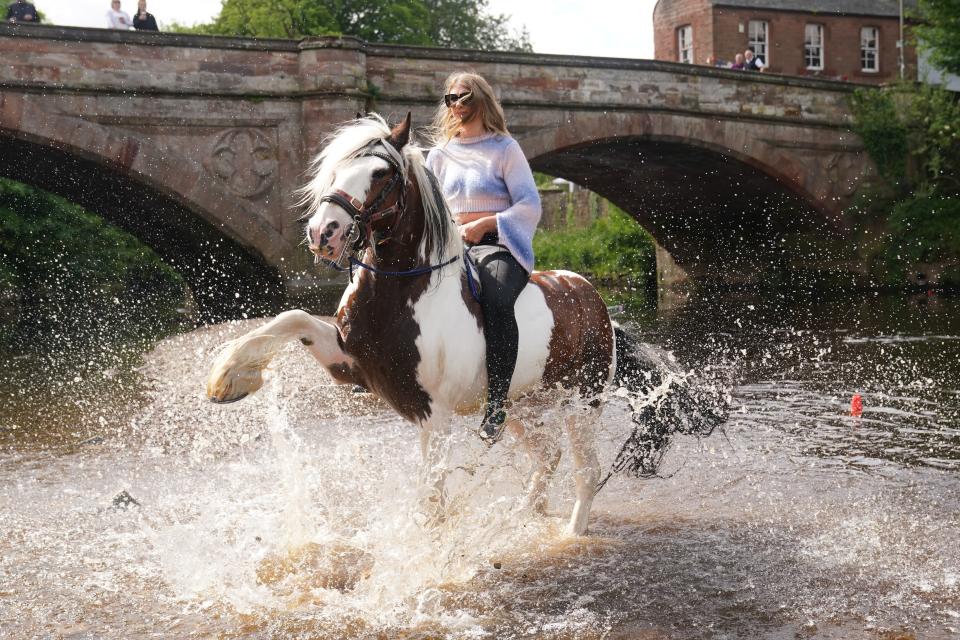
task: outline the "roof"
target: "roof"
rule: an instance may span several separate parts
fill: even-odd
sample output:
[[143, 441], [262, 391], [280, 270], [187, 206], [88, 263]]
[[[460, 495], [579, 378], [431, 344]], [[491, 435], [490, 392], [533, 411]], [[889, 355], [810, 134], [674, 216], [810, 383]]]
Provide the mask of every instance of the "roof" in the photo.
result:
[[[863, 15], [878, 16], [899, 16], [899, 0], [709, 0], [712, 5], [744, 8], [773, 10], [794, 11], [806, 13]], [[917, 0], [903, 0], [904, 11], [916, 9]]]

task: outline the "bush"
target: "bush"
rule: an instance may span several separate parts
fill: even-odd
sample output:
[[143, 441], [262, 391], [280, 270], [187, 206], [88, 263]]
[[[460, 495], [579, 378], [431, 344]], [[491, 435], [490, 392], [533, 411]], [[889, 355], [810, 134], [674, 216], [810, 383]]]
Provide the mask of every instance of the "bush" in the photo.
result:
[[891, 92], [872, 89], [857, 89], [850, 100], [855, 118], [855, 131], [860, 137], [876, 165], [881, 176], [896, 182], [903, 180], [906, 172], [906, 161], [908, 149], [907, 129], [899, 119]]
[[[861, 238], [861, 257], [878, 268], [874, 275], [887, 284], [903, 284], [908, 273], [922, 263], [946, 266], [960, 264], [960, 102], [954, 94], [933, 86], [900, 85], [884, 89], [862, 89], [855, 92], [852, 102], [856, 130], [884, 180], [861, 192], [856, 204], [847, 212], [867, 229]], [[955, 286], [955, 278], [949, 276], [940, 280], [942, 285]]]
[[610, 214], [596, 219], [586, 228], [548, 232], [543, 230], [538, 231], [534, 239], [534, 248], [538, 269], [566, 269], [601, 278], [623, 278], [636, 281], [646, 281], [654, 276], [656, 267], [654, 243], [651, 237], [632, 217], [612, 206]]
[[74, 334], [102, 335], [110, 332], [119, 337], [123, 334], [157, 333], [177, 319], [176, 308], [183, 298], [184, 284], [180, 276], [151, 250], [129, 234], [104, 222], [101, 218], [56, 196], [0, 177], [0, 288], [6, 288], [6, 295], [32, 317], [31, 325], [40, 330], [53, 326]]
[[960, 262], [960, 198], [917, 197], [903, 200], [894, 206], [889, 222], [894, 246], [904, 259], [914, 263]]

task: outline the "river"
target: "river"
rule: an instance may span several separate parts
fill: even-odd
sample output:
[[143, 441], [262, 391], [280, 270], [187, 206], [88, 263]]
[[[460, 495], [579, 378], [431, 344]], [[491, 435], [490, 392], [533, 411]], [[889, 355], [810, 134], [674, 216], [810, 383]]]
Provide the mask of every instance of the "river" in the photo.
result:
[[[0, 393], [0, 636], [15, 638], [682, 638], [955, 638], [960, 630], [960, 298], [935, 294], [706, 294], [672, 301], [656, 310], [629, 305], [619, 319], [644, 340], [672, 353], [687, 369], [721, 371], [733, 379], [731, 415], [721, 431], [701, 441], [681, 436], [668, 454], [659, 479], [614, 478], [596, 498], [589, 536], [571, 540], [559, 536], [571, 499], [570, 467], [563, 462], [552, 485], [549, 517], [536, 516], [520, 506], [528, 465], [507, 438], [489, 451], [471, 432], [476, 419], [459, 420], [453, 433], [450, 517], [437, 528], [423, 528], [415, 514], [418, 435], [373, 397], [333, 385], [297, 344], [283, 351], [266, 388], [237, 405], [213, 406], [203, 398], [202, 379], [217, 345], [257, 324], [250, 321], [185, 331], [145, 349], [89, 348], [58, 338], [3, 354]], [[630, 428], [624, 407], [607, 409], [600, 432], [602, 460], [609, 464]], [[849, 414], [854, 393], [863, 396], [863, 416]]]

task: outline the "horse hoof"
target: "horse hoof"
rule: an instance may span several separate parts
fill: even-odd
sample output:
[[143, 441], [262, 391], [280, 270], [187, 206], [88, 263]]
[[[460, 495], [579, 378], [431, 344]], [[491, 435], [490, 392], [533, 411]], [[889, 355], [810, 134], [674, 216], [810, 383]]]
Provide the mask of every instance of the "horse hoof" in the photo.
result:
[[237, 402], [247, 397], [248, 393], [244, 393], [234, 398], [228, 399], [217, 399], [216, 397], [210, 396], [209, 399], [212, 403], [217, 404], [229, 404]]

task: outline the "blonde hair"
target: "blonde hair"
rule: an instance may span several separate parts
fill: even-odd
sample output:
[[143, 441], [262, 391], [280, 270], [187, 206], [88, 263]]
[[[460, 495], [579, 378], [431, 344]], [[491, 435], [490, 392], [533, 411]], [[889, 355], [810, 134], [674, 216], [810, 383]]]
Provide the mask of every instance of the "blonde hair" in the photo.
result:
[[[481, 118], [484, 128], [490, 132], [508, 135], [504, 114], [491, 86], [481, 75], [469, 72], [453, 72], [446, 80], [444, 86], [444, 94], [450, 93], [454, 86], [461, 85], [472, 93], [472, 102], [477, 110], [477, 116]], [[434, 116], [429, 136], [434, 146], [442, 146], [455, 137], [460, 126], [460, 122], [442, 100], [441, 101]]]

